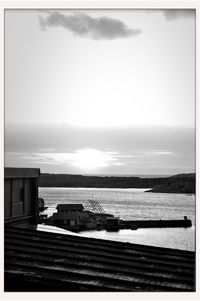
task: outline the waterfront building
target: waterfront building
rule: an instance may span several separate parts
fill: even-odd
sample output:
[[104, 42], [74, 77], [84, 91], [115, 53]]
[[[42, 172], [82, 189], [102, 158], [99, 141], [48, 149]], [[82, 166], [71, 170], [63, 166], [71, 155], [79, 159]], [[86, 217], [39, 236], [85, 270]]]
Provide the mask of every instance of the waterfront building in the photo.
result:
[[67, 229], [75, 230], [79, 229], [80, 225], [81, 215], [83, 211], [84, 208], [82, 204], [60, 204], [55, 208], [57, 209], [57, 213], [54, 213], [52, 219], [53, 219], [53, 223], [54, 225], [59, 227], [63, 227]]

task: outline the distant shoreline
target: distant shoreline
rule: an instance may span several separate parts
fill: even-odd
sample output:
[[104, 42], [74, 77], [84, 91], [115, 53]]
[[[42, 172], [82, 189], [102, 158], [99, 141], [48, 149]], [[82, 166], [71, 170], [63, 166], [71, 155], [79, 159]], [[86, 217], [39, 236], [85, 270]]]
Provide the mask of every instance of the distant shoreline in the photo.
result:
[[[159, 175], [151, 174], [133, 174], [135, 175], [131, 174], [81, 174], [81, 176], [85, 176], [100, 177], [122, 177], [126, 178], [129, 177], [150, 178], [167, 178], [173, 176], [173, 174], [157, 174]], [[76, 174], [70, 174], [73, 175], [78, 175]]]
[[150, 193], [167, 193], [180, 194], [189, 195], [187, 196], [191, 195], [195, 195], [195, 192], [189, 192], [191, 193], [187, 192], [188, 193], [183, 192], [179, 191], [181, 192], [177, 191], [155, 191], [152, 189], [150, 190], [146, 190], [143, 192]]
[[135, 177], [107, 176], [85, 176], [81, 175], [59, 174], [49, 174], [45, 173], [40, 176], [38, 185], [41, 187], [51, 187], [92, 188], [135, 188], [150, 189], [150, 192], [168, 193], [172, 193], [195, 194], [195, 173], [185, 174], [181, 174], [168, 177], [148, 178]]

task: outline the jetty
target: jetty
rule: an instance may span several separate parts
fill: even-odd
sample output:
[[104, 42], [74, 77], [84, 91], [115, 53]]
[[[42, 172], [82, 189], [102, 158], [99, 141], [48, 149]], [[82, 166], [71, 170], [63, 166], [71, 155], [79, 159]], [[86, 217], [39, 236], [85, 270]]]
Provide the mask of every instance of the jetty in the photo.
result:
[[97, 200], [89, 200], [85, 205], [81, 204], [58, 204], [56, 208], [58, 212], [54, 213], [50, 218], [48, 218], [42, 214], [40, 222], [49, 225], [60, 227], [64, 229], [70, 230], [75, 232], [87, 230], [98, 230], [117, 231], [125, 229], [137, 230], [139, 228], [169, 228], [182, 227], [187, 228], [192, 226], [192, 221], [186, 217], [185, 215], [183, 219], [171, 220], [161, 220], [163, 219], [155, 220], [124, 220], [119, 217], [116, 217], [111, 214], [106, 213], [106, 212]]
[[182, 227], [187, 228], [192, 226], [192, 222], [185, 216], [184, 219], [180, 220], [130, 220], [122, 220], [118, 219], [120, 218], [110, 217], [106, 219], [105, 229], [108, 231], [117, 231], [125, 229], [137, 230], [139, 228], [173, 228]]
[[171, 220], [129, 220], [123, 221], [123, 228], [126, 229], [135, 228], [133, 227], [140, 228], [169, 228], [182, 227], [187, 228], [192, 226], [192, 221], [186, 218], [188, 217], [186, 215], [183, 219]]

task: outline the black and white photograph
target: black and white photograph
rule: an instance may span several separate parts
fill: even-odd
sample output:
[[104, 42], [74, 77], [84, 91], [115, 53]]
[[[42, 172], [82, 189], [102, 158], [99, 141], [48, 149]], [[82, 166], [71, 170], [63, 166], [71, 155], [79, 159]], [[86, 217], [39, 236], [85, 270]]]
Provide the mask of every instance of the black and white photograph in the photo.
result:
[[5, 8], [4, 14], [4, 292], [33, 293], [43, 292], [82, 293], [151, 293], [196, 292], [196, 114], [196, 11], [195, 7], [159, 8]]

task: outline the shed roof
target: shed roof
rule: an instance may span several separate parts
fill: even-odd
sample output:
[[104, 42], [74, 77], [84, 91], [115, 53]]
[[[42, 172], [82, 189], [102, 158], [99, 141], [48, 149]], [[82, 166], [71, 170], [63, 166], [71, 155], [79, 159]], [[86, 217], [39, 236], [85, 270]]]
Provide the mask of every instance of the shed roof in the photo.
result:
[[195, 254], [194, 252], [148, 246], [97, 239], [38, 231], [31, 229], [26, 229], [14, 227], [10, 228], [5, 227], [5, 291], [18, 291], [67, 292], [148, 292], [186, 292], [195, 290]]
[[40, 169], [36, 168], [16, 168], [6, 167], [8, 168], [4, 168], [4, 177], [7, 178], [38, 178], [40, 175]]
[[58, 204], [56, 208], [57, 209], [63, 209], [65, 210], [67, 209], [71, 210], [69, 209], [74, 210], [83, 210], [84, 208], [82, 204]]

